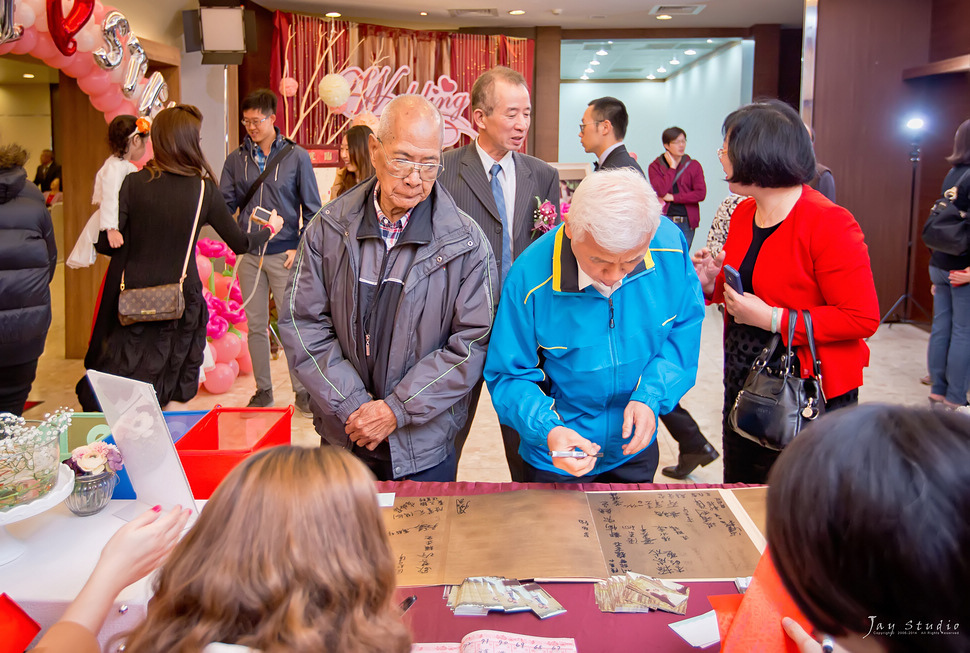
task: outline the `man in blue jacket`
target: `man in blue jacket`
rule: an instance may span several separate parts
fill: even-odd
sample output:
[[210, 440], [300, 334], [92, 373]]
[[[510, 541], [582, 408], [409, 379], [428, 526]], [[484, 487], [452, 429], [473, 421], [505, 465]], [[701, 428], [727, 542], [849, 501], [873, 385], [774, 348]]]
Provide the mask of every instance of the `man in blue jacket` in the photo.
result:
[[628, 168], [592, 173], [577, 188], [565, 224], [536, 242], [517, 259], [505, 282], [485, 367], [485, 378], [500, 420], [521, 433], [521, 449], [530, 482], [651, 482], [657, 467], [656, 416], [670, 411], [695, 382], [704, 309], [702, 293], [681, 230], [660, 215], [661, 204], [643, 176]]
[[[243, 257], [238, 264], [238, 276], [243, 296], [247, 301], [246, 312], [249, 329], [248, 342], [257, 390], [249, 402], [248, 407], [273, 406], [273, 385], [270, 369], [270, 350], [267, 330], [269, 321], [269, 293], [271, 289], [278, 304], [282, 302], [303, 228], [322, 207], [319, 192], [308, 152], [283, 136], [275, 126], [277, 101], [275, 94], [266, 88], [249, 93], [242, 103], [242, 123], [248, 133], [244, 142], [226, 158], [219, 187], [231, 212], [239, 209], [238, 219], [243, 230], [260, 229], [262, 224], [250, 224], [255, 207], [276, 211], [284, 220], [283, 230], [265, 245]], [[310, 416], [309, 397], [303, 386], [291, 372], [296, 407], [306, 416]], [[255, 217], [268, 218], [267, 213]]]

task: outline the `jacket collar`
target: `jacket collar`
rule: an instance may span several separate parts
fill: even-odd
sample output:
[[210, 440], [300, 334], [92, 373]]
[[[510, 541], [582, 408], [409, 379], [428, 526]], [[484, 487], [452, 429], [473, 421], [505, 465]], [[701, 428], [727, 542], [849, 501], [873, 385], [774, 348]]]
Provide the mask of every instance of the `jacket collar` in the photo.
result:
[[[280, 131], [279, 127], [274, 127], [275, 133], [275, 137], [268, 156], [267, 157], [268, 161], [277, 150], [288, 140]], [[247, 133], [240, 147], [255, 158], [255, 150], [258, 146]]]
[[26, 185], [27, 173], [22, 167], [17, 166], [0, 171], [0, 204], [6, 203], [19, 196], [19, 195]]
[[[552, 267], [552, 283], [554, 292], [561, 292], [580, 293], [585, 292], [579, 286], [579, 266], [571, 247], [571, 241], [565, 234], [565, 229], [561, 225], [556, 231], [553, 254]], [[648, 249], [644, 258], [624, 279], [631, 279], [643, 272], [654, 269], [654, 264], [650, 250]]]
[[[432, 191], [426, 198], [412, 209], [410, 217], [404, 230], [398, 239], [397, 244], [426, 244], [432, 241], [432, 217], [436, 194]], [[376, 183], [376, 178], [374, 185], [368, 185], [370, 189], [364, 206], [363, 219], [357, 231], [357, 239], [374, 238], [382, 238], [373, 198], [373, 187]]]

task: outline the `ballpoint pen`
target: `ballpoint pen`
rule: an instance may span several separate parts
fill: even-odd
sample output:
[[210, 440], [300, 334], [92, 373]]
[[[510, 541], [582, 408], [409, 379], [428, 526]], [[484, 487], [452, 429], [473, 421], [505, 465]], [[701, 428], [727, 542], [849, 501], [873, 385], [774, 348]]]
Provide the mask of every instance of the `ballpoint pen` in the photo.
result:
[[414, 595], [411, 595], [402, 601], [399, 608], [403, 615], [415, 602], [418, 596]]
[[600, 452], [593, 454], [587, 454], [586, 452], [576, 449], [578, 450], [564, 451], [551, 451], [551, 458], [571, 458], [580, 459], [590, 457], [602, 458], [604, 454]]

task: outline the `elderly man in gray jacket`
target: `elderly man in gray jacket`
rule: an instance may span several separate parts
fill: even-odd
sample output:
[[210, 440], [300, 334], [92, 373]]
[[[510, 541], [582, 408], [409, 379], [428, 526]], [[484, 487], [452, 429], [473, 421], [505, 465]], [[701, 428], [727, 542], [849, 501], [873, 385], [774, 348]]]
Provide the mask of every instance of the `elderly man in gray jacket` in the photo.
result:
[[323, 207], [304, 232], [279, 323], [291, 367], [310, 393], [315, 425], [324, 443], [349, 448], [382, 480], [454, 481], [458, 470], [453, 438], [466, 420], [470, 391], [482, 373], [499, 285], [493, 253], [480, 227], [459, 209], [450, 195], [436, 180], [440, 170], [443, 124], [437, 109], [421, 96], [407, 95], [396, 98], [384, 109], [376, 135], [370, 137], [369, 150], [377, 175]]

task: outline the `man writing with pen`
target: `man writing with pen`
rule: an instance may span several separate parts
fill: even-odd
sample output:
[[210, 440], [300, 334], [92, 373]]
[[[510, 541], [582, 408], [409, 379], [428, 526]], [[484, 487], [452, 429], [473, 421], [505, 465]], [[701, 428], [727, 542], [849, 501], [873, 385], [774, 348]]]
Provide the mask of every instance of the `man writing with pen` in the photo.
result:
[[672, 409], [695, 382], [704, 309], [701, 291], [682, 232], [661, 214], [660, 202], [646, 180], [635, 171], [621, 169], [595, 172], [579, 185], [564, 224], [541, 238], [517, 259], [505, 282], [486, 361], [485, 378], [500, 421], [515, 428], [521, 435], [520, 452], [527, 464], [528, 482], [651, 482], [657, 467], [656, 416]]

